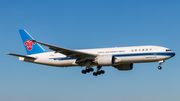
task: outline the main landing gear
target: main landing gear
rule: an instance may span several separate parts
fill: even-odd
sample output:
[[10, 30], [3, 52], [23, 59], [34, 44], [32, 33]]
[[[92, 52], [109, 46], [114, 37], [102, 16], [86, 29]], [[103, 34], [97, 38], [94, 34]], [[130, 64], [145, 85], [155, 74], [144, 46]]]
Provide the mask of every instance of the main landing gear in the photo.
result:
[[93, 68], [90, 68], [91, 61], [88, 61], [84, 64], [86, 65], [86, 69], [81, 71], [83, 72], [81, 73], [85, 74], [91, 72], [95, 71], [94, 70]]
[[93, 72], [94, 76], [100, 75], [105, 73], [105, 71], [103, 70], [99, 70], [103, 67], [101, 66], [97, 66], [97, 72], [94, 72], [92, 71], [94, 71], [94, 69], [90, 67], [91, 63], [91, 61], [86, 61], [85, 66], [86, 64], [86, 69], [81, 71], [83, 74], [89, 73], [89, 72]]
[[94, 70], [93, 68], [86, 68], [86, 70], [82, 70], [82, 73], [85, 74], [91, 72], [95, 71]]
[[95, 70], [92, 68], [86, 68], [86, 69], [81, 71], [82, 73], [83, 74], [84, 74], [92, 72], [94, 73], [92, 74], [95, 76], [100, 75], [105, 73], [105, 71], [103, 70], [99, 70], [103, 67], [101, 66], [97, 66], [97, 71], [95, 72], [93, 72]]
[[95, 76], [100, 75], [105, 73], [105, 71], [103, 70], [99, 70], [103, 67], [101, 66], [97, 66], [97, 72], [94, 72], [93, 75]]
[[158, 62], [160, 63], [159, 64], [158, 69], [161, 70], [163, 68], [159, 65], [163, 65], [161, 64], [166, 61], [162, 60]]

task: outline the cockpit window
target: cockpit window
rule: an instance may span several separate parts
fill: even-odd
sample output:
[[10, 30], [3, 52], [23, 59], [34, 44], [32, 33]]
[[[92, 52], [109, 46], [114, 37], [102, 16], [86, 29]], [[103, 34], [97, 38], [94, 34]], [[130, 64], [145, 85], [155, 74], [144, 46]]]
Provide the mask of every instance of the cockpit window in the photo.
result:
[[167, 49], [165, 50], [167, 51], [171, 51], [173, 50]]

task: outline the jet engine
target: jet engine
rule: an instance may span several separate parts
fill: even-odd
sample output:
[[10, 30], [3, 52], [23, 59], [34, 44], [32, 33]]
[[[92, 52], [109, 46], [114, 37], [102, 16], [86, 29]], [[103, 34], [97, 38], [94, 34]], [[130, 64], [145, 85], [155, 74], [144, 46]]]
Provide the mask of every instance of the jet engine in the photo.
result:
[[133, 68], [133, 63], [129, 63], [131, 64], [122, 64], [114, 66], [116, 68], [119, 70], [132, 70]]
[[100, 55], [96, 58], [95, 63], [96, 63], [100, 66], [113, 66], [115, 63], [115, 57], [114, 56], [110, 54], [111, 55]]

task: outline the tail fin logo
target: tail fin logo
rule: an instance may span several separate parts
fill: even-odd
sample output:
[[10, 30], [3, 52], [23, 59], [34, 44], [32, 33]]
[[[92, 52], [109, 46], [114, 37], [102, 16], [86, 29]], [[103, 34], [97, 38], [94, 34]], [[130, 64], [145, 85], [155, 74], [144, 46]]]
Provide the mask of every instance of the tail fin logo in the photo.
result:
[[35, 45], [35, 42], [33, 41], [28, 40], [23, 44], [27, 45], [27, 48], [30, 52], [33, 48], [33, 45]]

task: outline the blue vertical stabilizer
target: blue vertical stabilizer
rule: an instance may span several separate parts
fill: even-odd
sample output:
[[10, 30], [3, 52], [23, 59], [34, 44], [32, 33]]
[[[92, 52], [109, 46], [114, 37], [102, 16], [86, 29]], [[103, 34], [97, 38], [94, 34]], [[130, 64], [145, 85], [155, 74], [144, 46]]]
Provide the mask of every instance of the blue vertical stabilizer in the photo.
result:
[[[23, 44], [25, 47], [26, 51], [28, 55], [40, 53], [46, 52], [45, 51], [39, 44], [32, 41], [30, 41], [30, 40], [34, 40], [32, 36], [24, 29], [20, 29], [22, 30], [19, 30], [19, 32], [21, 36], [23, 43]], [[29, 40], [27, 39], [31, 39]]]

